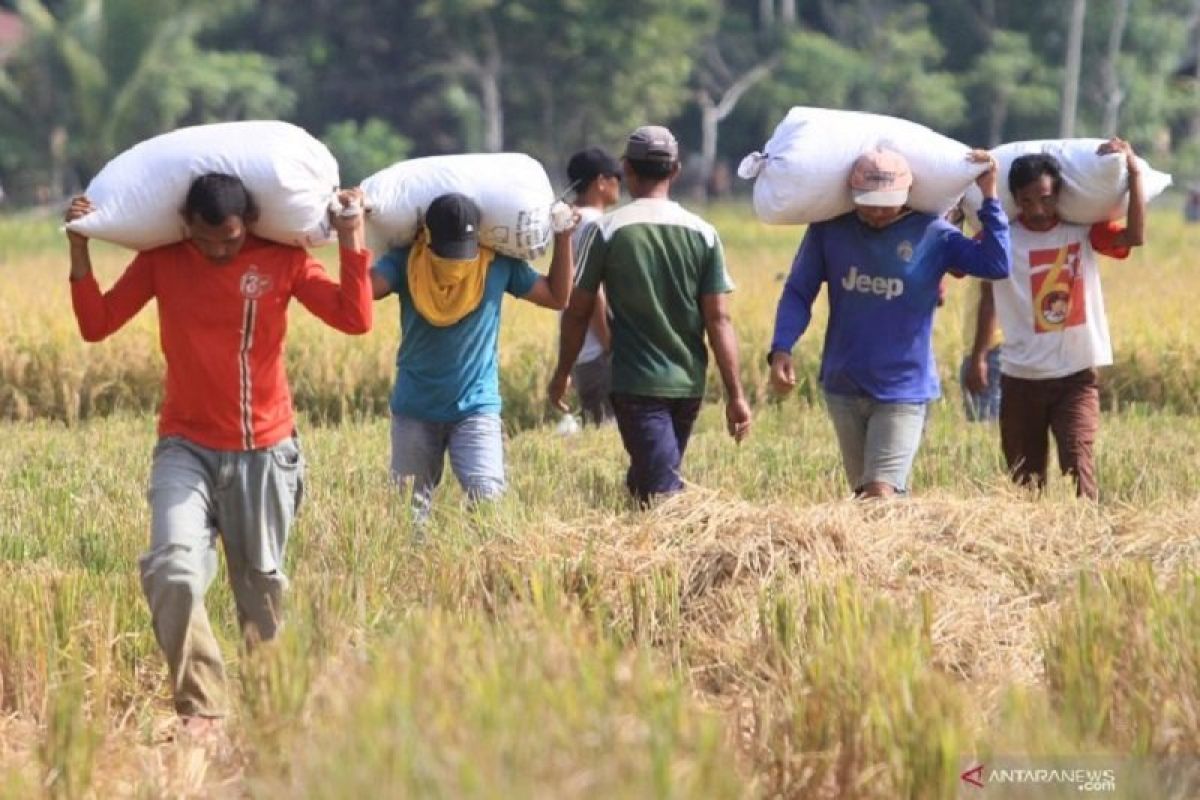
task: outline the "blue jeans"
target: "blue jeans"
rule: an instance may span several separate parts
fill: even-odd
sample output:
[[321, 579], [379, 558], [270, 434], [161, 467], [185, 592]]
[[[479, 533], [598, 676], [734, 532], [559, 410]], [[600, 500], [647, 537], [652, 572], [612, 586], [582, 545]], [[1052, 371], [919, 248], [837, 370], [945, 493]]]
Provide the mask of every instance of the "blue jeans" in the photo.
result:
[[471, 502], [496, 498], [504, 493], [506, 487], [501, 418], [496, 414], [477, 414], [449, 423], [427, 421], [401, 415], [393, 415], [391, 431], [392, 448], [391, 471], [394, 480], [402, 485], [412, 482], [412, 510], [419, 521], [428, 516], [434, 492], [441, 480], [447, 451], [454, 474]]
[[973, 395], [966, 387], [966, 376], [970, 363], [970, 354], [964, 358], [960, 367], [959, 379], [963, 394], [964, 410], [967, 420], [973, 422], [984, 422], [999, 420], [1001, 396], [1000, 346], [990, 350], [987, 355], [988, 382], [983, 393]]
[[927, 408], [927, 404], [884, 403], [867, 396], [847, 396], [825, 392], [826, 405], [835, 429], [841, 451], [844, 469], [853, 490], [858, 493], [869, 483], [882, 483], [892, 486], [899, 494], [907, 491], [909, 474], [922, 437]]
[[657, 398], [613, 393], [611, 398], [619, 431], [631, 461], [626, 480], [628, 489], [641, 505], [646, 505], [653, 496], [673, 493], [684, 489], [679, 468], [701, 405], [701, 398]]

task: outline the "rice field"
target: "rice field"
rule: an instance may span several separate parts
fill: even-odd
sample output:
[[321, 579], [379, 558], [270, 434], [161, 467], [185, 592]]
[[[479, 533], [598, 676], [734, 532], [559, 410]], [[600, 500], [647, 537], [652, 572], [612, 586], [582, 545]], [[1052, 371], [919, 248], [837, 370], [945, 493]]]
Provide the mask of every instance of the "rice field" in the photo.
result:
[[[441, 489], [432, 525], [417, 537], [387, 476], [387, 401], [398, 329], [394, 301], [378, 305], [376, 331], [356, 339], [325, 330], [300, 307], [293, 311], [288, 360], [309, 464], [306, 500], [289, 546], [290, 606], [282, 639], [249, 657], [241, 652], [231, 594], [220, 576], [209, 594], [209, 611], [228, 660], [236, 707], [225, 738], [213, 747], [175, 741], [165, 676], [135, 572], [149, 524], [144, 500], [161, 367], [152, 307], [100, 346], [80, 342], [70, 310], [63, 239], [51, 219], [0, 219], [0, 568], [0, 797], [830, 797], [1078, 797], [1079, 786], [1007, 784], [985, 765], [1113, 768], [1116, 797], [1200, 796], [1200, 497], [1200, 378], [1193, 304], [1200, 286], [1192, 261], [1200, 235], [1166, 211], [1151, 217], [1149, 245], [1128, 261], [1105, 264], [1105, 291], [1118, 363], [1107, 374], [1098, 469], [1103, 497], [1099, 506], [1078, 502], [1060, 477], [1037, 499], [1005, 481], [995, 428], [962, 422], [955, 383], [967, 287], [954, 282], [935, 335], [947, 396], [934, 407], [907, 501], [867, 505], [848, 500], [829, 423], [814, 398], [824, 310], [799, 348], [801, 389], [784, 403], [766, 397], [763, 358], [778, 292], [800, 232], [757, 225], [741, 207], [710, 208], [739, 288], [732, 304], [757, 421], [749, 441], [736, 448], [724, 433], [719, 404], [706, 405], [684, 467], [691, 489], [650, 511], [633, 510], [623, 492], [624, 455], [611, 428], [560, 437], [542, 399], [554, 349], [555, 315], [514, 301], [506, 307], [501, 349], [511, 492], [496, 506], [469, 510], [453, 481]], [[102, 286], [118, 276], [128, 254], [96, 246]], [[979, 764], [991, 778], [981, 791], [960, 776]]]

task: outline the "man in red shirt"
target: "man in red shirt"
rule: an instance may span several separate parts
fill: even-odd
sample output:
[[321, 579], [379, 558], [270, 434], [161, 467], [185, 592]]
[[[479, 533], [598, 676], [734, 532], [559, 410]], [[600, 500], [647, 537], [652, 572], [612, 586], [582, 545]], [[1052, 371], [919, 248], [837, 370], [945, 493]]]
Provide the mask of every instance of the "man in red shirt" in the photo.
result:
[[[237, 177], [209, 173], [193, 182], [184, 205], [187, 240], [138, 254], [110, 291], [102, 293], [93, 274], [86, 237], [69, 231], [72, 303], [83, 339], [95, 343], [114, 333], [153, 298], [158, 302], [160, 338], [166, 364], [166, 384], [150, 478], [151, 543], [140, 561], [141, 582], [150, 607], [154, 631], [171, 673], [175, 706], [185, 731], [201, 733], [214, 729], [227, 711], [223, 662], [205, 610], [204, 596], [217, 571], [217, 539], [222, 540], [240, 622], [248, 644], [272, 639], [278, 630], [287, 580], [283, 572], [285, 543], [303, 492], [303, 464], [283, 358], [288, 302], [294, 298], [331, 326], [350, 334], [366, 333], [372, 324], [370, 254], [365, 247], [358, 190], [339, 193], [343, 213], [331, 217], [339, 239], [341, 283], [336, 283], [304, 249], [261, 240], [248, 232], [258, 213], [252, 197]], [[77, 197], [65, 215], [69, 222], [93, 210], [86, 197]]]

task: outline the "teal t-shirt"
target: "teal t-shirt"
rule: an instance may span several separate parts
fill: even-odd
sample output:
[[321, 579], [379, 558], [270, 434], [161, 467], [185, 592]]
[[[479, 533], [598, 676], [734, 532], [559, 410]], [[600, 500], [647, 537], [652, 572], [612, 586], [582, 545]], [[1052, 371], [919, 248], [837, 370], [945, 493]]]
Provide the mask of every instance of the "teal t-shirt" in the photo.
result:
[[501, 306], [505, 292], [520, 297], [530, 293], [540, 274], [527, 262], [497, 254], [488, 269], [483, 297], [478, 307], [454, 325], [443, 327], [431, 325], [417, 312], [408, 286], [407, 267], [409, 248], [398, 248], [390, 251], [376, 262], [373, 269], [399, 298], [402, 336], [397, 359], [397, 377], [389, 402], [393, 413], [433, 422], [455, 422], [476, 414], [501, 412], [501, 402], [498, 381], [498, 340]]
[[704, 390], [708, 357], [701, 301], [702, 295], [727, 293], [734, 289], [726, 268], [721, 242], [713, 226], [668, 199], [638, 199], [592, 223], [585, 232], [576, 258], [581, 265], [577, 287], [594, 293], [603, 284], [611, 314], [612, 348], [612, 390], [617, 393], [669, 398], [702, 397]]

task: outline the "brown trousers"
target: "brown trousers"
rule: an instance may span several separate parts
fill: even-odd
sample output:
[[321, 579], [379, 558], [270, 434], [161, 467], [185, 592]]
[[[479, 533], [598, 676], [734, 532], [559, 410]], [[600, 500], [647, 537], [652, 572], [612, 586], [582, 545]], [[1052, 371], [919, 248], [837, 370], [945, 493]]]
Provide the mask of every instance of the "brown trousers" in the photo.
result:
[[1048, 434], [1053, 433], [1057, 448], [1059, 464], [1064, 474], [1072, 475], [1076, 483], [1077, 495], [1095, 500], [1098, 496], [1094, 459], [1094, 444], [1098, 431], [1100, 414], [1097, 370], [1087, 369], [1061, 378], [1041, 380], [1029, 380], [1003, 375], [1001, 382], [1000, 430], [1002, 447], [1008, 468], [1015, 482], [1045, 487], [1048, 451]]

